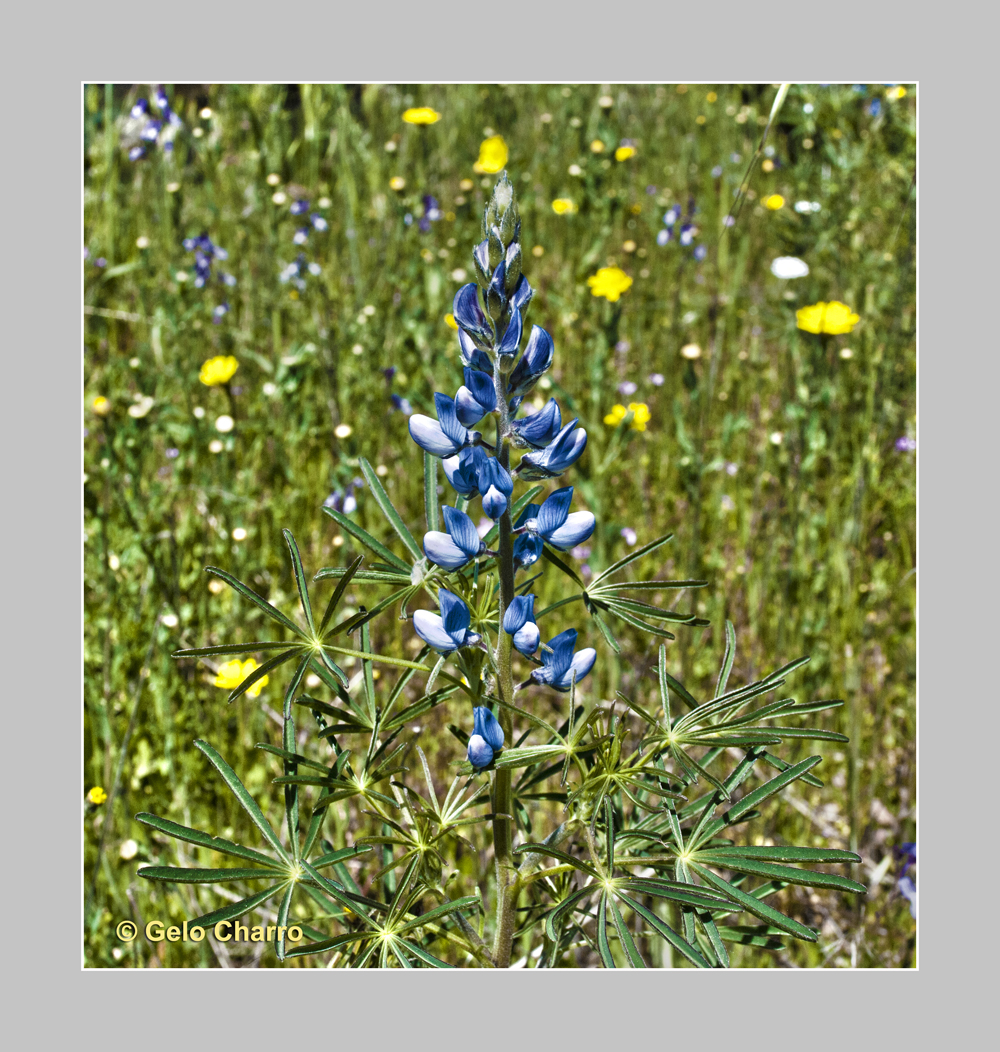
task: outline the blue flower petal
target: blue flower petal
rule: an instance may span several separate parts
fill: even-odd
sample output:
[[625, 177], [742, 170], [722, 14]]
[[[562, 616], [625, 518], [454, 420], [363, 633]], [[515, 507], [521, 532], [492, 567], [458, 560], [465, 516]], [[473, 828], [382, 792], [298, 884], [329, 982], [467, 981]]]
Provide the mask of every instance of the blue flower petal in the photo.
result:
[[508, 356], [516, 354], [519, 346], [522, 334], [522, 319], [519, 311], [514, 310], [503, 337], [497, 348], [497, 353], [502, 356]]
[[542, 505], [537, 516], [537, 527], [542, 536], [546, 537], [565, 523], [572, 500], [573, 492], [573, 486], [568, 486], [560, 489], [551, 494]]
[[495, 485], [490, 485], [487, 491], [482, 498], [482, 506], [484, 514], [496, 523], [507, 508], [507, 498], [499, 491]]
[[475, 526], [470, 517], [464, 512], [449, 506], [444, 506], [442, 509], [446, 530], [455, 543], [471, 557], [479, 552], [482, 544]]
[[563, 551], [570, 550], [590, 537], [595, 529], [596, 521], [594, 515], [588, 511], [579, 511], [569, 515], [564, 523], [552, 532], [545, 535], [546, 541], [553, 547]]
[[446, 458], [442, 462], [446, 476], [449, 482], [458, 493], [471, 498], [478, 495], [477, 481], [478, 475], [475, 463], [475, 452], [483, 452], [479, 446], [474, 449], [465, 446], [457, 455]]
[[474, 710], [474, 735], [482, 737], [494, 753], [500, 750], [504, 743], [504, 733], [498, 721], [487, 706], [476, 706]]
[[472, 766], [478, 770], [489, 766], [493, 760], [493, 751], [485, 740], [479, 734], [473, 734], [469, 740], [467, 750], [467, 757]]
[[513, 427], [523, 440], [536, 449], [541, 449], [553, 441], [561, 429], [561, 412], [554, 398], [550, 398], [549, 402], [539, 411], [514, 423]]
[[554, 344], [550, 335], [539, 326], [533, 325], [524, 352], [511, 374], [508, 385], [508, 393], [512, 396], [523, 395], [529, 392], [539, 377], [550, 367], [554, 354]]
[[527, 621], [518, 631], [514, 633], [512, 641], [515, 648], [524, 655], [531, 655], [536, 651], [540, 642], [540, 633], [537, 625], [532, 621]]
[[535, 599], [535, 594], [527, 595], [515, 596], [505, 611], [503, 622], [504, 631], [512, 635], [522, 628], [526, 622], [535, 620], [533, 611]]
[[444, 629], [456, 642], [457, 647], [461, 645], [471, 621], [471, 614], [463, 600], [442, 587], [439, 591], [439, 605]]
[[553, 680], [551, 684], [555, 689], [564, 692], [570, 689], [575, 672], [575, 680], [577, 684], [591, 671], [596, 659], [596, 651], [592, 648], [586, 648], [573, 655], [570, 667], [559, 677]]
[[445, 629], [441, 617], [430, 611], [421, 609], [414, 612], [413, 617], [413, 625], [416, 632], [427, 644], [440, 653], [449, 653], [457, 649], [459, 645]]
[[418, 446], [435, 456], [444, 457], [452, 456], [461, 448], [460, 444], [455, 442], [444, 433], [438, 421], [421, 414], [415, 414], [409, 417], [408, 424], [410, 435]]

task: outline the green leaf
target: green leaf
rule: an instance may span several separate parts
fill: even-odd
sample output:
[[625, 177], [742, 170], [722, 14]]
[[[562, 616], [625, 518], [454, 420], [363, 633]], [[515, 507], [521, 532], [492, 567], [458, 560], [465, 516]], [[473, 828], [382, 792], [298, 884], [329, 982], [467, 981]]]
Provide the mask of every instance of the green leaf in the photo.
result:
[[[828, 888], [858, 894], [867, 894], [866, 887], [853, 880], [833, 874], [799, 869], [795, 867], [750, 859], [739, 855], [716, 852], [711, 855], [711, 863], [720, 867], [758, 876], [781, 880], [788, 883], [816, 887]], [[698, 858], [702, 857], [699, 851]]]
[[645, 963], [637, 947], [614, 898], [610, 902], [613, 920], [623, 949], [631, 967], [636, 968], [646, 968]]
[[559, 942], [559, 936], [555, 925], [583, 899], [589, 896], [595, 890], [593, 886], [587, 886], [571, 894], [546, 915], [545, 928], [548, 939], [553, 942]]
[[[731, 821], [753, 808], [766, 799], [788, 786], [802, 774], [808, 771], [821, 761], [822, 757], [814, 756], [801, 761], [746, 795], [729, 809], [723, 817], [727, 821]], [[718, 828], [723, 828], [721, 823]]]
[[[411, 580], [410, 572], [404, 573], [389, 569], [377, 569], [382, 564], [372, 564], [373, 569], [358, 571], [354, 579], [360, 582], [377, 582], [409, 585]], [[314, 576], [313, 580], [334, 579], [340, 578], [348, 572], [348, 568], [342, 567], [327, 567], [318, 571]]]
[[735, 629], [731, 621], [725, 620], [726, 646], [723, 663], [717, 683], [715, 694], [715, 698], [719, 698], [725, 694], [729, 676], [734, 665], [736, 644]]
[[578, 584], [585, 591], [586, 587], [583, 581], [575, 571], [556, 556], [552, 552], [546, 544], [542, 550], [542, 555], [544, 559], [561, 570], [566, 575]]
[[256, 862], [274, 869], [276, 873], [283, 872], [283, 867], [272, 858], [253, 849], [174, 822], [149, 813], [139, 813], [135, 817], [138, 822], [164, 833], [173, 838], [198, 845], [220, 853]]
[[397, 940], [412, 953], [421, 960], [435, 968], [444, 969], [452, 969], [454, 966], [447, 963], [434, 956], [416, 944], [404, 939]]
[[[332, 508], [324, 506], [321, 510], [335, 521], [347, 532], [362, 544], [386, 562], [399, 570], [410, 581], [411, 567], [346, 516]], [[327, 576], [326, 571], [320, 571], [320, 575]]]
[[264, 612], [268, 617], [287, 628], [300, 637], [305, 638], [305, 634], [302, 629], [262, 597], [229, 573], [216, 567], [209, 566], [205, 568], [205, 572], [220, 578]]
[[592, 584], [597, 585], [602, 581], [626, 566], [660, 547], [672, 539], [673, 534], [667, 534], [629, 553], [606, 569], [593, 580]]
[[424, 488], [425, 518], [428, 530], [433, 531], [439, 531], [439, 506], [437, 488], [437, 482], [438, 474], [437, 469], [438, 459], [424, 450]]
[[228, 763], [222, 757], [209, 743], [199, 739], [193, 743], [209, 760], [218, 771], [262, 834], [283, 861], [290, 864], [290, 860], [278, 837], [268, 823], [262, 811]]
[[462, 910], [477, 908], [481, 901], [479, 896], [472, 895], [445, 903], [428, 911], [409, 921], [397, 930], [401, 933], [409, 932], [447, 915]]
[[275, 940], [275, 951], [279, 961], [283, 961], [285, 957], [285, 934], [280, 932], [281, 927], [287, 927], [291, 902], [295, 887], [295, 882], [290, 882], [281, 900], [277, 914], [277, 928]]
[[238, 901], [206, 914], [189, 922], [189, 927], [199, 926], [208, 929], [221, 921], [236, 919], [265, 902], [285, 885], [277, 884]]
[[227, 704], [231, 704], [246, 692], [252, 686], [276, 668], [288, 661], [301, 652], [301, 646], [296, 645], [261, 664], [255, 669], [235, 688], [228, 695]]
[[696, 709], [699, 704], [683, 685], [667, 672], [665, 667], [662, 672], [662, 678], [681, 698], [691, 709]]
[[516, 847], [513, 854], [520, 854], [530, 852], [546, 857], [555, 858], [599, 880], [599, 875], [596, 869], [582, 860], [544, 843], [526, 843]]
[[302, 607], [310, 633], [315, 637], [315, 626], [311, 604], [308, 592], [307, 583], [298, 547], [293, 535], [289, 529], [283, 529], [282, 533], [288, 547], [293, 569], [293, 573], [297, 587]]
[[355, 846], [328, 852], [312, 860], [312, 864], [316, 869], [320, 869], [348, 859], [354, 858], [371, 851], [370, 847], [363, 845], [355, 845]]
[[744, 910], [797, 937], [814, 943], [818, 938], [815, 932], [781, 913], [777, 910], [721, 878], [701, 864], [691, 861], [690, 865], [705, 880], [736, 901]]
[[790, 846], [734, 846], [728, 847], [717, 847], [702, 849], [697, 852], [698, 860], [708, 860], [718, 856], [737, 857], [746, 859], [775, 862], [825, 863], [847, 863], [856, 864], [862, 861], [861, 856], [853, 852], [828, 848], [814, 848]]
[[723, 898], [712, 891], [694, 884], [657, 880], [653, 878], [628, 878], [624, 880], [619, 879], [617, 883], [619, 887], [623, 887], [636, 893], [649, 894], [703, 910], [717, 910], [726, 908], [727, 904]]
[[173, 652], [172, 656], [176, 658], [201, 657], [263, 652], [289, 649], [289, 644], [285, 642], [266, 642], [258, 641], [239, 644], [226, 644], [208, 647], [185, 649]]
[[373, 468], [365, 458], [361, 456], [360, 461], [361, 469], [372, 493], [386, 518], [393, 527], [414, 559], [418, 561], [424, 559], [424, 554], [418, 545], [389, 498]]
[[329, 601], [317, 634], [321, 639], [326, 632], [329, 624], [347, 588], [362, 564], [364, 559], [363, 554], [357, 556], [353, 562], [346, 568], [337, 585]]
[[784, 944], [772, 936], [785, 934], [782, 930], [767, 925], [753, 926], [724, 926], [718, 925], [717, 929], [721, 938], [725, 941], [757, 946], [774, 950], [784, 949]]
[[495, 763], [495, 769], [514, 769], [524, 767], [558, 757], [563, 758], [566, 749], [560, 745], [504, 749]]
[[729, 956], [716, 925], [709, 914], [698, 914], [698, 919], [706, 933], [717, 958], [722, 967], [728, 968], [730, 964]]
[[606, 915], [608, 896], [607, 891], [603, 891], [600, 897], [597, 915], [597, 937], [600, 956], [605, 967], [612, 969], [616, 967], [611, 951], [607, 935], [607, 919]]
[[147, 866], [138, 870], [138, 875], [146, 879], [177, 883], [208, 884], [221, 883], [229, 881], [255, 879], [265, 879], [274, 880], [275, 871], [250, 868], [185, 868], [158, 866]]
[[616, 654], [621, 654], [621, 647], [594, 603], [586, 600], [586, 607], [591, 616], [596, 623], [605, 640]]
[[639, 901], [628, 896], [619, 895], [633, 910], [663, 938], [699, 968], [711, 968], [710, 964], [699, 951], [665, 923]]
[[422, 671], [431, 671], [426, 665], [399, 658], [339, 647], [328, 644], [323, 644], [322, 650], [366, 660], [375, 661], [397, 667]]

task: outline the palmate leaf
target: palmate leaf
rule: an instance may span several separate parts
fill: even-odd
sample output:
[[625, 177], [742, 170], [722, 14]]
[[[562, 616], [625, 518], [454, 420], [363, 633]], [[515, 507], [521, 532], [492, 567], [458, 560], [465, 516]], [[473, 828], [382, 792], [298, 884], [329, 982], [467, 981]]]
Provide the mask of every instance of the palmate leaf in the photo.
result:
[[149, 813], [139, 813], [134, 817], [142, 824], [148, 826], [173, 838], [228, 855], [255, 862], [273, 871], [271, 876], [276, 876], [285, 872], [285, 866], [272, 858], [256, 850], [207, 833], [180, 824]]
[[777, 910], [720, 877], [703, 865], [692, 861], [691, 868], [708, 883], [722, 891], [746, 911], [797, 938], [813, 942], [817, 941], [818, 935], [813, 930], [786, 916]]

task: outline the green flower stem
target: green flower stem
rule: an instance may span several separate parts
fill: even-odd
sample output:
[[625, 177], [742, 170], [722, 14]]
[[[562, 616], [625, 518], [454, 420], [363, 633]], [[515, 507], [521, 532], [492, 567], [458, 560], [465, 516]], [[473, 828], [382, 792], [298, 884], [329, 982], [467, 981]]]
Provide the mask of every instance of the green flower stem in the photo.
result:
[[[493, 801], [493, 829], [497, 887], [497, 910], [493, 960], [497, 967], [509, 967], [519, 881], [513, 851], [513, 826], [511, 817], [513, 813], [512, 770], [504, 769], [495, 771]], [[499, 673], [497, 687], [502, 703], [497, 714], [507, 745], [511, 744], [513, 731], [511, 710], [506, 706], [513, 703], [512, 638], [502, 628], [504, 614], [514, 597], [513, 535], [510, 513], [506, 509], [499, 521], [498, 565], [500, 580], [500, 596], [496, 663]], [[508, 415], [505, 395], [506, 381], [498, 361], [495, 367], [494, 380], [500, 414], [497, 424], [497, 458], [503, 468], [509, 471], [509, 444], [507, 439]]]

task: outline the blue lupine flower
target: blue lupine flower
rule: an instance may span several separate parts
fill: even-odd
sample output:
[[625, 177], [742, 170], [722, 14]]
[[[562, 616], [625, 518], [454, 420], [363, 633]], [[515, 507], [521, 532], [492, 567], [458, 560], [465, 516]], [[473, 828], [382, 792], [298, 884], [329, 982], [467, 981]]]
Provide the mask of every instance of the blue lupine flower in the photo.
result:
[[331, 508], [344, 514], [350, 514], [357, 509], [357, 500], [354, 494], [354, 489], [363, 485], [363, 480], [356, 478], [343, 489], [334, 490], [324, 501], [323, 506]]
[[904, 863], [902, 870], [904, 874], [910, 866], [916, 863], [916, 847], [915, 842], [905, 842], [893, 851]]
[[504, 742], [504, 733], [492, 712], [485, 706], [476, 706], [474, 710], [474, 731], [469, 740], [467, 754], [470, 763], [477, 769], [485, 768], [493, 762], [495, 753], [500, 751]]
[[225, 314], [229, 312], [230, 308], [228, 303], [224, 302], [213, 309], [213, 324], [220, 324]]
[[477, 284], [473, 282], [462, 286], [455, 295], [453, 302], [453, 314], [456, 321], [459, 325], [475, 343], [488, 341], [492, 335], [492, 329], [486, 316], [480, 307]]
[[513, 490], [513, 479], [507, 470], [495, 459], [484, 454], [475, 460], [477, 471], [477, 487], [482, 496], [484, 514], [496, 522], [506, 509]]
[[577, 638], [577, 630], [567, 629], [552, 639], [542, 651], [543, 668], [535, 669], [531, 674], [530, 679], [539, 685], [548, 685], [561, 692], [569, 691], [574, 675], [577, 684], [591, 671], [596, 659], [596, 651], [592, 648], [586, 648], [576, 653], [572, 652]]
[[424, 552], [430, 561], [449, 570], [459, 569], [485, 549], [485, 545], [481, 540], [474, 524], [467, 514], [448, 505], [442, 508], [446, 532], [432, 531], [425, 533], [423, 543]]
[[457, 455], [443, 459], [442, 464], [448, 481], [458, 493], [465, 497], [472, 498], [478, 495], [478, 471], [475, 458], [477, 454], [485, 456], [485, 451], [480, 447], [471, 448], [466, 446]]
[[295, 244], [301, 245], [305, 244], [308, 238], [309, 232], [308, 228], [298, 228], [295, 232], [292, 239]]
[[530, 391], [541, 376], [551, 365], [554, 353], [554, 346], [551, 336], [539, 326], [533, 325], [527, 344], [508, 381], [508, 395], [513, 396], [523, 396]]
[[477, 348], [472, 340], [464, 330], [460, 328], [458, 335], [463, 365], [487, 374], [492, 377], [493, 369], [490, 359], [486, 352]]
[[663, 246], [667, 244], [671, 240], [672, 234], [671, 230], [667, 229], [658, 231], [656, 239], [658, 245]]
[[523, 326], [520, 310], [514, 309], [503, 335], [496, 349], [496, 353], [502, 357], [516, 355], [521, 339]]
[[560, 430], [554, 439], [543, 449], [531, 452], [523, 457], [515, 471], [519, 478], [526, 480], [535, 480], [556, 477], [561, 474], [580, 457], [587, 444], [587, 433], [583, 427], [576, 428], [579, 419], [575, 418]]
[[667, 228], [672, 228], [681, 216], [681, 209], [679, 205], [675, 204], [663, 215], [663, 222]]
[[868, 106], [868, 112], [873, 117], [878, 117], [881, 111], [881, 100], [878, 98], [873, 98]]
[[145, 155], [145, 149], [140, 146], [134, 146], [129, 150], [128, 157], [131, 162], [139, 159]]
[[148, 112], [148, 101], [144, 98], [139, 98], [131, 110], [131, 117], [135, 119], [142, 119]]
[[503, 630], [513, 637], [513, 645], [521, 654], [532, 655], [538, 647], [540, 640], [540, 634], [535, 621], [534, 608], [535, 594], [515, 596], [505, 612], [503, 620]]
[[323, 233], [329, 229], [329, 225], [326, 219], [318, 213], [312, 213], [310, 216], [310, 220], [314, 228]]
[[535, 449], [542, 449], [553, 441], [562, 427], [560, 409], [554, 398], [549, 401], [541, 410], [512, 423], [512, 430]]
[[857, 93], [861, 94], [865, 94], [867, 90], [866, 85], [860, 84], [853, 85], [853, 90]]
[[[525, 531], [515, 537], [513, 549], [513, 559], [516, 568], [524, 569], [534, 564], [542, 554], [544, 542], [542, 538], [535, 533]], [[528, 504], [514, 524], [515, 533], [529, 522], [536, 519], [541, 507], [536, 504]]]
[[411, 436], [418, 446], [435, 456], [450, 457], [466, 446], [477, 444], [481, 436], [479, 432], [469, 430], [459, 422], [454, 400], [440, 393], [435, 393], [435, 403], [438, 414], [438, 421], [434, 420], [421, 414], [415, 414], [409, 418], [409, 429]]
[[699, 245], [694, 249], [693, 256], [699, 262], [703, 261], [707, 255], [707, 248], [703, 245]]
[[571, 549], [591, 536], [596, 526], [595, 516], [587, 510], [570, 514], [568, 510], [572, 501], [573, 487], [569, 486], [556, 491], [548, 497], [537, 512], [537, 516], [528, 519], [523, 523], [526, 533], [536, 534], [558, 550], [566, 551]]
[[466, 426], [474, 425], [486, 415], [496, 410], [496, 392], [492, 376], [467, 366], [464, 370], [464, 384], [457, 393], [455, 399], [456, 414], [460, 423]]
[[411, 416], [413, 411], [411, 405], [407, 399], [402, 397], [395, 393], [391, 393], [390, 398], [394, 411], [400, 411], [406, 416]]
[[692, 223], [686, 223], [682, 225], [679, 236], [679, 243], [685, 247], [689, 246], [693, 241], [698, 231]]
[[427, 610], [416, 610], [413, 615], [414, 628], [419, 636], [435, 650], [441, 653], [450, 653], [460, 648], [477, 644], [482, 639], [480, 635], [470, 630], [471, 614], [463, 600], [442, 587], [439, 592], [440, 616]]
[[909, 901], [911, 916], [916, 918], [916, 887], [915, 883], [911, 877], [907, 875], [900, 878], [897, 882], [897, 887], [901, 895]]
[[156, 142], [163, 124], [161, 120], [152, 117], [147, 123], [140, 133], [140, 138], [149, 142]]
[[289, 208], [290, 214], [297, 216], [308, 211], [309, 205], [309, 201], [305, 199], [301, 199], [299, 200], [293, 201]]

